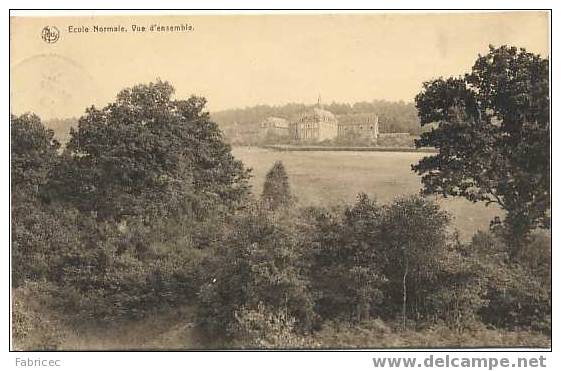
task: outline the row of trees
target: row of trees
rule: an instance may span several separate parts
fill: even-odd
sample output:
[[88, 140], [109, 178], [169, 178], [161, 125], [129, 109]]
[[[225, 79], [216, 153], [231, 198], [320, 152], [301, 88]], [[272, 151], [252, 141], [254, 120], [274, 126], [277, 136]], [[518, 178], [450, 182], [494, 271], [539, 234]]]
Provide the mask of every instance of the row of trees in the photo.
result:
[[200, 292], [199, 323], [213, 338], [228, 338], [240, 347], [288, 347], [315, 346], [310, 335], [329, 323], [345, 323], [357, 327], [377, 317], [400, 328], [417, 329], [442, 324], [459, 332], [482, 325], [509, 328], [530, 328], [547, 332], [550, 325], [550, 275], [546, 273], [549, 267], [548, 242], [534, 236], [526, 251], [542, 250], [530, 260], [526, 258], [516, 262], [509, 257], [508, 246], [497, 237], [487, 233], [479, 233], [468, 243], [461, 242], [450, 230], [451, 217], [434, 202], [419, 196], [402, 197], [387, 205], [381, 205], [364, 194], [358, 196], [356, 203], [332, 208], [295, 208], [286, 173], [281, 163], [276, 163], [268, 174], [260, 201], [231, 220], [232, 226], [217, 241], [207, 262], [208, 277]]

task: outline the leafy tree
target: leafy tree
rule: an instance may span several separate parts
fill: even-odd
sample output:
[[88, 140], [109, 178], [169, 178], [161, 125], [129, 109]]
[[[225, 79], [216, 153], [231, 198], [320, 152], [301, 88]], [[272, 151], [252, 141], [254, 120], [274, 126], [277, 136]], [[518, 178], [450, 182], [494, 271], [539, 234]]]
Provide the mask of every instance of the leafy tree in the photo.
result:
[[277, 210], [277, 209], [290, 207], [294, 202], [294, 197], [291, 191], [287, 173], [281, 161], [276, 161], [273, 166], [266, 175], [261, 198], [263, 203], [267, 209], [272, 210]]
[[488, 305], [481, 310], [481, 316], [484, 321], [498, 327], [513, 329], [526, 328], [547, 332], [551, 332], [551, 317], [552, 313], [551, 304], [551, 285], [546, 285], [519, 264], [503, 264], [496, 264], [494, 274], [489, 274], [492, 278], [487, 289], [487, 295]]
[[82, 245], [79, 231], [77, 230], [72, 209], [68, 211], [47, 207], [38, 202], [19, 200], [12, 205], [12, 286], [17, 287], [28, 281], [52, 280], [61, 272], [57, 272], [62, 256], [69, 250]]
[[385, 257], [382, 273], [387, 277], [387, 283], [384, 288], [386, 308], [391, 312], [401, 311], [403, 321], [408, 317], [419, 319], [425, 318], [429, 312], [426, 302], [427, 297], [434, 291], [439, 265], [439, 260], [446, 246], [447, 230], [450, 220], [449, 215], [440, 209], [439, 205], [434, 202], [418, 196], [411, 196], [397, 199], [384, 210], [384, 219], [380, 226], [379, 241], [381, 248], [381, 255]]
[[115, 102], [101, 109], [91, 107], [86, 110], [86, 115], [80, 118], [77, 130], [72, 130], [63, 162], [58, 170], [60, 181], [54, 179], [52, 187], [58, 191], [58, 197], [72, 202], [82, 210], [95, 212], [101, 219], [119, 219], [128, 215], [137, 215], [146, 219], [154, 215], [168, 215], [172, 212], [194, 204], [204, 209], [206, 203], [219, 203], [234, 207], [242, 201], [248, 192], [248, 172], [240, 161], [234, 160], [229, 146], [222, 141], [222, 135], [216, 124], [211, 121], [208, 113], [204, 111], [205, 99], [193, 96], [186, 100], [172, 100], [174, 89], [169, 83], [159, 81], [146, 85], [142, 84], [120, 91]]
[[370, 318], [371, 313], [380, 313], [378, 306], [382, 298], [381, 288], [384, 284], [386, 279], [382, 272], [384, 258], [380, 255], [379, 236], [382, 219], [382, 208], [364, 194], [360, 194], [355, 204], [344, 209], [340, 215], [320, 209], [310, 210], [312, 227], [307, 238], [303, 242], [311, 247], [311, 258], [310, 279], [316, 295], [316, 309], [323, 319], [342, 319], [346, 321], [359, 322]]
[[[433, 322], [444, 322], [447, 326], [460, 332], [469, 328], [477, 328], [480, 323], [480, 311], [489, 304], [486, 296], [490, 278], [490, 266], [485, 259], [489, 260], [489, 255], [481, 255], [468, 244], [462, 243], [457, 239], [451, 243], [436, 258], [435, 280], [433, 284], [433, 288], [423, 300], [427, 319]], [[489, 254], [489, 250], [484, 253]]]
[[424, 83], [423, 89], [416, 97], [416, 104], [422, 125], [437, 123], [436, 128], [423, 134], [416, 143], [417, 147], [436, 147], [438, 154], [424, 158], [412, 168], [421, 175], [425, 194], [440, 194], [445, 196], [462, 196], [473, 202], [483, 201], [487, 204], [495, 203], [506, 211], [502, 230], [513, 248], [510, 254], [514, 257], [531, 230], [537, 227], [549, 227], [550, 211], [550, 151], [549, 74], [548, 59], [517, 48], [504, 46], [497, 48], [491, 46], [489, 53], [477, 59], [471, 72], [462, 77], [445, 79], [441, 78]]
[[296, 320], [295, 327], [300, 331], [309, 330], [313, 320], [313, 305], [309, 291], [307, 279], [303, 273], [303, 255], [297, 244], [297, 236], [294, 230], [289, 216], [276, 216], [258, 207], [251, 207], [243, 213], [234, 217], [225, 227], [225, 234], [217, 244], [213, 253], [205, 264], [205, 270], [208, 275], [207, 284], [203, 285], [199, 297], [199, 307], [198, 320], [208, 334], [218, 334], [235, 337], [236, 313], [248, 310], [257, 310], [261, 304], [275, 312], [282, 312]]
[[60, 145], [54, 138], [54, 132], [44, 127], [40, 119], [37, 115], [28, 113], [18, 116], [11, 115], [11, 184], [14, 196], [26, 194], [27, 195], [39, 196], [39, 189], [47, 182], [50, 172], [57, 161], [57, 152]]
[[58, 160], [57, 151], [60, 145], [54, 138], [54, 133], [44, 127], [39, 117], [33, 114], [24, 114], [20, 116], [11, 115], [11, 193], [12, 203], [11, 207], [12, 233], [12, 283], [15, 288], [21, 285], [26, 281], [42, 280], [50, 277], [53, 269], [52, 264], [59, 257], [54, 251], [76, 243], [76, 236], [72, 230], [72, 225], [58, 215], [60, 210], [47, 209], [43, 203], [44, 187], [48, 180], [51, 172]]
[[502, 240], [491, 234], [478, 231], [473, 237], [469, 249], [469, 254], [475, 255], [481, 267], [480, 274], [486, 284], [486, 291], [484, 297], [488, 304], [479, 311], [482, 321], [497, 327], [512, 329], [529, 328], [547, 333], [551, 331], [551, 295], [552, 291], [551, 280], [551, 240], [542, 234], [536, 233], [532, 234], [528, 244], [523, 247], [517, 262], [513, 262], [508, 259], [508, 248]]

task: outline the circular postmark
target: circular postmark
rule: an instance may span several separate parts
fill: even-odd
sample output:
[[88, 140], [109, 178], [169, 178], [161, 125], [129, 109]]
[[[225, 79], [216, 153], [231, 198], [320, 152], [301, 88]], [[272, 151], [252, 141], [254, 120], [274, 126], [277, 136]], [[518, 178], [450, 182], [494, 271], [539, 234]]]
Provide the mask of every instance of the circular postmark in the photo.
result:
[[43, 119], [72, 117], [81, 115], [85, 108], [98, 103], [97, 99], [100, 95], [99, 87], [96, 81], [86, 68], [72, 58], [60, 54], [50, 53], [32, 55], [12, 65], [10, 73], [11, 79], [10, 89], [11, 93], [11, 109], [14, 114], [21, 114], [29, 111], [37, 114]]
[[46, 26], [42, 29], [41, 34], [41, 38], [47, 43], [54, 43], [58, 41], [60, 36], [60, 32], [56, 26]]

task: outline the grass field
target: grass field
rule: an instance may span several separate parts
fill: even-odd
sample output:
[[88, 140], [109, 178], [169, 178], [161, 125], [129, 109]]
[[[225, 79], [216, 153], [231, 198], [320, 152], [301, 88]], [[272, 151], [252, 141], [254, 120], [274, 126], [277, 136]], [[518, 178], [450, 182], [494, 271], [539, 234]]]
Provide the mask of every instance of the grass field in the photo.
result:
[[[420, 177], [411, 171], [411, 165], [428, 154], [404, 152], [351, 152], [307, 151], [303, 152], [293, 151], [276, 151], [253, 147], [234, 147], [233, 152], [236, 157], [244, 162], [246, 166], [253, 169], [252, 183], [256, 194], [260, 194], [265, 175], [276, 160], [281, 160], [285, 166], [294, 192], [301, 205], [330, 205], [341, 202], [352, 202], [360, 191], [375, 197], [380, 203], [386, 203], [398, 196], [418, 193], [421, 186]], [[447, 199], [439, 198], [438, 202], [452, 215], [454, 227], [458, 229], [463, 239], [469, 239], [476, 230], [487, 230], [491, 219], [497, 215], [501, 215], [501, 211], [494, 207], [487, 207], [483, 204], [473, 204], [464, 199]]]

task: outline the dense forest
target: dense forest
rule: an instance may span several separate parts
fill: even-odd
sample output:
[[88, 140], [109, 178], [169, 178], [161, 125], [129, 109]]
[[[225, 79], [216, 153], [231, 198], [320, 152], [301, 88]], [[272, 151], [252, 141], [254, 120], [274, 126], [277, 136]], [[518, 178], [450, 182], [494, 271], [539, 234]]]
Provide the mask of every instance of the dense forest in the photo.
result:
[[[423, 124], [438, 122], [437, 129], [423, 134], [417, 142], [418, 147], [438, 145], [440, 152], [423, 160], [412, 169], [422, 175], [423, 192], [397, 198], [383, 205], [365, 194], [358, 194], [355, 203], [315, 207], [300, 206], [283, 163], [272, 163], [261, 194], [255, 194], [248, 182], [252, 172], [233, 156], [224, 135], [205, 108], [205, 98], [175, 99], [173, 86], [163, 81], [123, 89], [113, 102], [101, 108], [90, 107], [70, 131], [64, 148], [36, 114], [11, 116], [12, 316], [14, 349], [23, 350], [68, 349], [90, 329], [115, 328], [123, 323], [142, 322], [157, 316], [181, 323], [180, 332], [195, 331], [198, 342], [173, 345], [178, 348], [315, 348], [517, 346], [551, 346], [551, 256], [549, 186], [549, 101], [545, 97], [548, 62], [516, 48], [491, 49], [489, 57], [480, 57], [466, 83], [451, 79], [428, 82], [415, 101]], [[465, 242], [450, 227], [451, 218], [428, 194], [463, 197], [475, 202], [498, 202], [505, 211], [505, 219], [494, 218], [488, 230], [478, 232]], [[487, 116], [470, 117], [486, 100], [471, 98], [480, 93], [495, 103], [504, 125]], [[526, 97], [520, 100], [519, 92], [493, 101], [497, 80], [505, 87], [529, 86]], [[476, 77], [495, 70], [485, 81], [492, 91], [480, 89]], [[543, 162], [529, 168], [522, 157], [529, 156]], [[506, 77], [500, 63], [510, 63], [513, 74]], [[486, 141], [474, 142], [482, 129], [487, 133]], [[467, 97], [468, 104], [459, 105], [467, 110], [461, 113], [456, 104]], [[190, 317], [174, 317], [187, 309]], [[455, 88], [459, 99], [448, 99]], [[507, 97], [509, 110], [500, 107]]]

